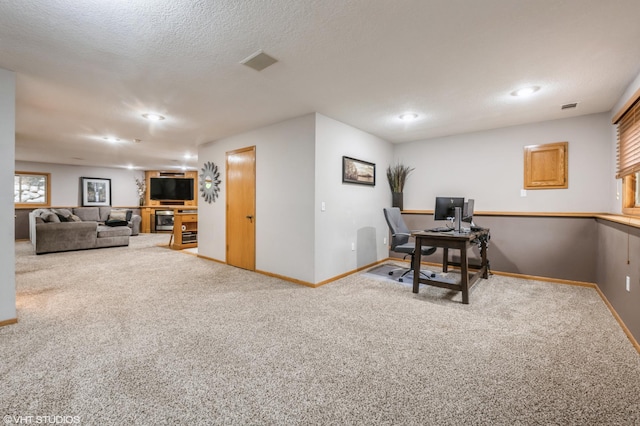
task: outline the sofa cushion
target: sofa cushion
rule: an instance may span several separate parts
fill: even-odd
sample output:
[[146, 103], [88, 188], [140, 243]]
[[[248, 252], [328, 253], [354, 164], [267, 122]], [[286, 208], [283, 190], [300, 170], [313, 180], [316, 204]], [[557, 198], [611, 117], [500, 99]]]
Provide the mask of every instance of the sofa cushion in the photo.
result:
[[36, 237], [34, 243], [37, 254], [63, 251], [96, 248], [97, 222], [87, 222], [71, 223], [67, 222], [65, 223], [52, 223], [36, 224], [35, 228]]
[[99, 208], [99, 221], [101, 222], [105, 222], [109, 219], [109, 215], [112, 210], [111, 206], [102, 206], [100, 207]]
[[73, 213], [77, 216], [83, 221], [92, 221], [99, 222], [100, 220], [99, 212], [98, 207], [78, 207], [73, 209]]
[[52, 223], [58, 223], [61, 221], [60, 220], [56, 213], [52, 212], [50, 212], [42, 215], [41, 218], [45, 221], [43, 222]]
[[98, 227], [97, 234], [98, 238], [112, 237], [121, 236], [131, 236], [131, 230], [128, 226], [124, 226], [112, 227], [99, 225]]

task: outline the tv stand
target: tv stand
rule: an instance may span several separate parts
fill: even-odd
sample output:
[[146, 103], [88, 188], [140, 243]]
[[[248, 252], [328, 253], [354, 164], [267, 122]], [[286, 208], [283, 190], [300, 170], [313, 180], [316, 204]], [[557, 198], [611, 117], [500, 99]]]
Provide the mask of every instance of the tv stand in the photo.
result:
[[192, 248], [197, 247], [197, 214], [189, 210], [174, 209], [174, 223], [173, 232], [170, 244], [170, 249], [181, 250], [187, 248]]

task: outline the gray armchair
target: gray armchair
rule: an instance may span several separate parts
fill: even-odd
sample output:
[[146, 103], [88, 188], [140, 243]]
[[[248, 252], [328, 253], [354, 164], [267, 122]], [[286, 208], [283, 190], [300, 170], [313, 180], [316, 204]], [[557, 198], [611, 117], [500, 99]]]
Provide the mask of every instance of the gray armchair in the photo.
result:
[[[403, 282], [404, 277], [413, 270], [415, 257], [414, 256], [415, 246], [414, 242], [410, 242], [411, 232], [407, 227], [402, 217], [400, 209], [396, 207], [383, 209], [385, 217], [391, 233], [391, 251], [405, 254], [404, 258], [411, 256], [411, 268], [397, 268], [389, 272], [389, 276], [398, 271], [404, 271], [398, 279], [398, 281]], [[432, 254], [436, 251], [435, 247], [422, 246], [421, 255], [428, 255]], [[436, 276], [434, 272], [427, 270], [422, 270], [419, 272], [427, 278], [432, 278]]]

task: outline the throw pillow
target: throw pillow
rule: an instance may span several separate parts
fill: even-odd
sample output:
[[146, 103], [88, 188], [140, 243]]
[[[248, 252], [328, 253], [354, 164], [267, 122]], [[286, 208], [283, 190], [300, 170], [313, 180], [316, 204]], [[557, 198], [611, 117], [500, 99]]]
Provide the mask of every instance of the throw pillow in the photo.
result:
[[107, 226], [113, 227], [118, 226], [127, 226], [128, 224], [128, 222], [124, 220], [118, 220], [110, 219], [105, 222], [106, 227]]
[[69, 222], [81, 222], [82, 220], [77, 216], [72, 214], [72, 215], [69, 216], [68, 219]]
[[59, 220], [59, 222], [68, 222], [68, 219], [63, 214], [59, 213], [55, 213]]
[[112, 210], [109, 215], [107, 222], [112, 221], [118, 220], [119, 221], [126, 221], [126, 211], [122, 210]]
[[50, 209], [60, 217], [61, 216], [67, 219], [72, 215], [72, 212], [68, 209]]
[[61, 221], [60, 220], [56, 214], [52, 212], [42, 216], [42, 217], [45, 222], [50, 223], [58, 223]]

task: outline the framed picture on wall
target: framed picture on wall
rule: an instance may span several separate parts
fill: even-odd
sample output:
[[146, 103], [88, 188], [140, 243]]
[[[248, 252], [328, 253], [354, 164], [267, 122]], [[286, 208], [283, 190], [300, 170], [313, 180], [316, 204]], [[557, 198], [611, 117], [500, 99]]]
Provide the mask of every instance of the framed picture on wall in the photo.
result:
[[375, 186], [375, 165], [376, 164], [356, 159], [349, 157], [343, 156], [343, 161], [342, 166], [343, 174], [342, 183], [351, 183]]
[[111, 179], [81, 177], [82, 206], [111, 206]]

